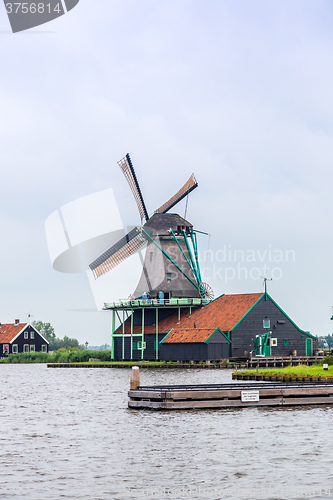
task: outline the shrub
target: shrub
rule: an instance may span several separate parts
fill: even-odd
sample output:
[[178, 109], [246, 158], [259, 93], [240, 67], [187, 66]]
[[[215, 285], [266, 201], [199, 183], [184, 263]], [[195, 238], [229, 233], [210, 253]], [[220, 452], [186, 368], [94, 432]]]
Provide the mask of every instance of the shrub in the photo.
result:
[[321, 364], [324, 364], [333, 365], [333, 357], [331, 354], [330, 356], [326, 356], [322, 361]]
[[95, 351], [77, 349], [69, 347], [70, 348], [62, 348], [52, 353], [33, 352], [25, 353], [11, 354], [2, 362], [13, 363], [57, 363], [80, 362], [88, 362], [90, 358], [100, 359], [102, 361], [110, 361], [111, 357], [111, 350]]

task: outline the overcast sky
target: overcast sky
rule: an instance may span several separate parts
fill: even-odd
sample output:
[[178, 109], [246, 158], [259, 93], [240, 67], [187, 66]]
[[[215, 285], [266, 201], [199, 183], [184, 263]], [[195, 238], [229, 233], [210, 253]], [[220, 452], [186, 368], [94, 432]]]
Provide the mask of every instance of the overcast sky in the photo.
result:
[[[214, 288], [215, 294], [263, 291], [261, 275], [275, 278], [268, 285], [270, 295], [301, 328], [319, 336], [332, 333], [333, 233], [332, 229], [333, 141], [333, 7], [331, 1], [243, 0], [82, 0], [71, 12], [39, 28], [12, 35], [4, 7], [0, 7], [0, 46], [1, 68], [0, 84], [1, 232], [1, 322], [25, 320], [28, 313], [55, 326], [57, 336], [69, 335], [95, 346], [110, 342], [110, 312], [76, 312], [72, 309], [93, 309], [96, 304], [86, 275], [59, 273], [53, 269], [46, 244], [45, 221], [50, 214], [71, 201], [111, 187], [119, 199], [124, 224], [139, 224], [137, 212], [129, 189], [116, 162], [129, 151], [150, 213], [178, 190], [194, 171], [200, 187], [190, 195], [187, 217], [197, 229], [208, 232], [212, 236], [199, 238], [205, 279]], [[185, 205], [178, 206], [181, 215]]]

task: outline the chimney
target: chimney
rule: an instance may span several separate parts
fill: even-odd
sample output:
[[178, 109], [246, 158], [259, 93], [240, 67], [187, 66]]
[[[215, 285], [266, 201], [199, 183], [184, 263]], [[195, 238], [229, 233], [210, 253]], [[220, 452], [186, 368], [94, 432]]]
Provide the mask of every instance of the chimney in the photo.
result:
[[15, 325], [19, 324], [20, 322], [20, 320], [19, 319], [15, 319]]

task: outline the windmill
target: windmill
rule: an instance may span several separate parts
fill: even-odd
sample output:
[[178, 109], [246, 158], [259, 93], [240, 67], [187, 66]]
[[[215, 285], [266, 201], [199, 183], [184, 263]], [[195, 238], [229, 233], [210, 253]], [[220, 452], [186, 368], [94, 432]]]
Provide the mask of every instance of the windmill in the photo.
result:
[[134, 294], [135, 298], [141, 297], [146, 291], [153, 295], [163, 294], [163, 298], [180, 297], [200, 297], [206, 300], [212, 300], [214, 296], [211, 287], [202, 281], [199, 265], [196, 234], [201, 232], [193, 229], [193, 225], [178, 214], [170, 213], [170, 210], [198, 186], [194, 173], [178, 192], [149, 216], [129, 154], [128, 154], [118, 163], [130, 187], [137, 205], [141, 221], [141, 226], [136, 226], [105, 252], [89, 265], [96, 280], [135, 253], [147, 245], [142, 274]]

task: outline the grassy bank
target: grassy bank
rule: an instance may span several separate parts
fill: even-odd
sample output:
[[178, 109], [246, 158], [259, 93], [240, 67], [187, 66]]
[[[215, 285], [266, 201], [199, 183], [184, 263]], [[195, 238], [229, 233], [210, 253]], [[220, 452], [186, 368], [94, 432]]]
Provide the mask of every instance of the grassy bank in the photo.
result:
[[[310, 380], [308, 381], [319, 379], [333, 380], [333, 371], [332, 356], [324, 359], [321, 363], [309, 366], [305, 365], [290, 366], [282, 368], [279, 368], [243, 370], [240, 372], [233, 372], [232, 376], [234, 379], [255, 380]], [[328, 364], [328, 369], [324, 371], [323, 364]]]

